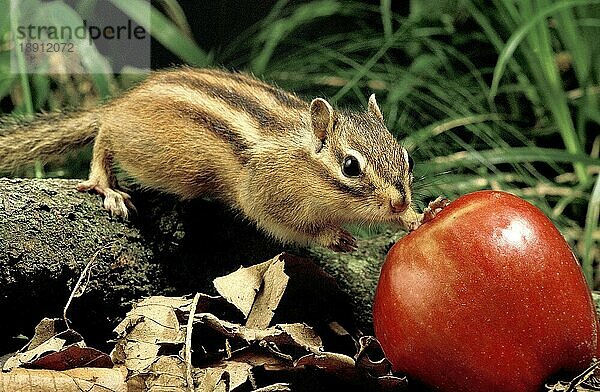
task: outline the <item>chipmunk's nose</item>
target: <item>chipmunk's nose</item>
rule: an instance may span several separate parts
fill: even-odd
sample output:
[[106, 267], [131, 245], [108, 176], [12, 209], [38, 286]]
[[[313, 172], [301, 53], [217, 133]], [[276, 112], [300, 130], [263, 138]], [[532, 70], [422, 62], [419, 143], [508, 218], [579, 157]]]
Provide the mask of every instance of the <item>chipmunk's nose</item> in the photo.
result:
[[394, 213], [401, 213], [405, 211], [408, 207], [408, 205], [405, 201], [401, 199], [402, 200], [390, 200], [390, 210]]

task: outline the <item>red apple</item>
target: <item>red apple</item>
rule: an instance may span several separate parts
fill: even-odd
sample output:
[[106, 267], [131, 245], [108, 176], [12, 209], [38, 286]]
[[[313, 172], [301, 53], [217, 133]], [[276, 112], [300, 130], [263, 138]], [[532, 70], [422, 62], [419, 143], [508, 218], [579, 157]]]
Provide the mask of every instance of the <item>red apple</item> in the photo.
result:
[[591, 296], [579, 265], [568, 245], [549, 219], [538, 209], [524, 200], [504, 192], [480, 191], [463, 196], [451, 203], [432, 219], [397, 242], [390, 251], [383, 266], [375, 297], [374, 308], [375, 333], [395, 371], [406, 373], [439, 390], [448, 391], [540, 391], [548, 377], [560, 371], [577, 372], [586, 369], [598, 352], [598, 322]]

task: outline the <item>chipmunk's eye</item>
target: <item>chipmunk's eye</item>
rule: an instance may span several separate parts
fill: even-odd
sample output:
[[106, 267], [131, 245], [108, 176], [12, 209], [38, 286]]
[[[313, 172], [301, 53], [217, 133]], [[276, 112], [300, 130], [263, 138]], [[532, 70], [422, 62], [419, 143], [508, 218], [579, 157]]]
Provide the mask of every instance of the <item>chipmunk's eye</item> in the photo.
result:
[[360, 175], [361, 171], [360, 164], [357, 158], [351, 155], [347, 155], [344, 159], [342, 167], [343, 174], [347, 177], [356, 177]]

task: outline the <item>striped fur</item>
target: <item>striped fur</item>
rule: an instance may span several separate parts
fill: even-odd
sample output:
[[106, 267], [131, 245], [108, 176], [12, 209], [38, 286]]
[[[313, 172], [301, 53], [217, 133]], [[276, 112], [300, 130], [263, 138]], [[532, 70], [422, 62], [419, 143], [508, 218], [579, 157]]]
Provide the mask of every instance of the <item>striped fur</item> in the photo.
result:
[[6, 118], [0, 124], [0, 171], [13, 171], [24, 164], [33, 162], [38, 159], [45, 160], [61, 154], [71, 148], [86, 145], [93, 141], [98, 131], [97, 115], [94, 111], [82, 112], [84, 113], [70, 112], [43, 114], [32, 117]]
[[[128, 195], [118, 190], [112, 166], [116, 164], [142, 185], [176, 195], [182, 199], [211, 196], [222, 200], [266, 232], [283, 241], [304, 244], [315, 242], [336, 250], [352, 250], [353, 238], [339, 226], [351, 222], [367, 223], [390, 222], [405, 224], [412, 212], [410, 189], [412, 177], [406, 161], [406, 152], [385, 128], [381, 114], [373, 96], [366, 112], [349, 112], [334, 110], [325, 100], [316, 100], [309, 104], [296, 96], [244, 74], [208, 69], [179, 68], [154, 73], [140, 85], [94, 110], [70, 113], [41, 115], [32, 120], [5, 126], [0, 136], [0, 168], [6, 169], [39, 158], [45, 158], [94, 140], [94, 151], [89, 179], [80, 184], [79, 190], [94, 190], [104, 196], [104, 206], [114, 214], [126, 216], [132, 206]], [[360, 176], [346, 176], [342, 169], [344, 160], [356, 154], [362, 166]], [[403, 205], [405, 210], [398, 212], [393, 210]]]

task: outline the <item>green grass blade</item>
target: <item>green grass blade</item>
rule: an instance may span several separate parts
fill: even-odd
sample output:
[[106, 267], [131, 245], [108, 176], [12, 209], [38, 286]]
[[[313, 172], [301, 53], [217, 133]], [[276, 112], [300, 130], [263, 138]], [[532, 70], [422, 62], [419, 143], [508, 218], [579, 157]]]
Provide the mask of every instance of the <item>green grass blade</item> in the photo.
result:
[[479, 123], [489, 121], [501, 121], [501, 116], [494, 113], [483, 113], [462, 117], [457, 117], [450, 120], [446, 120], [432, 124], [427, 127], [413, 132], [405, 138], [402, 141], [408, 145], [417, 146], [438, 135], [455, 128]]
[[19, 72], [19, 76], [21, 88], [23, 96], [24, 113], [31, 114], [34, 112], [33, 103], [26, 64], [23, 52], [17, 49], [20, 42], [17, 33], [16, 28], [19, 24], [20, 14], [17, 2], [12, 2], [10, 12], [10, 21], [12, 30], [12, 36], [15, 37], [14, 47], [13, 51]]
[[508, 62], [512, 57], [514, 52], [530, 31], [547, 17], [556, 12], [565, 9], [580, 6], [594, 4], [600, 4], [599, 0], [570, 0], [554, 3], [536, 13], [530, 18], [514, 32], [504, 46], [498, 58], [497, 63], [494, 69], [492, 81], [489, 94], [492, 99], [496, 96], [500, 80], [502, 78]]
[[[568, 151], [574, 154], [584, 153], [581, 140], [574, 123], [563, 86], [563, 82], [555, 62], [550, 30], [547, 23], [542, 23], [548, 16], [561, 10], [583, 4], [598, 3], [597, 0], [580, 1], [576, 0], [554, 3], [542, 0], [534, 4], [527, 0], [519, 1], [519, 18], [528, 21], [523, 24], [512, 34], [499, 57], [495, 69], [490, 94], [490, 98], [494, 97], [506, 63], [521, 42], [525, 41], [526, 46], [520, 51], [523, 56], [534, 79], [543, 103], [550, 113]], [[574, 168], [579, 181], [585, 185], [589, 179], [583, 166], [577, 162]]]
[[392, 38], [393, 29], [392, 20], [391, 0], [380, 0], [380, 10], [385, 40], [388, 41]]
[[553, 163], [560, 162], [572, 164], [578, 163], [591, 166], [596, 166], [600, 165], [600, 160], [596, 158], [592, 158], [585, 154], [573, 154], [561, 149], [530, 147], [511, 147], [510, 149], [498, 148], [487, 150], [478, 151], [477, 154], [472, 154], [465, 151], [458, 152], [447, 156], [438, 157], [426, 163], [432, 167], [432, 172], [440, 172], [460, 168], [472, 168], [477, 166], [490, 164], [494, 165], [508, 163], [545, 162]]
[[159, 2], [162, 6], [166, 15], [168, 16], [179, 29], [182, 32], [189, 37], [192, 37], [192, 33], [191, 28], [188, 22], [184, 11], [181, 7], [177, 0], [159, 0]]
[[11, 72], [11, 53], [7, 50], [0, 53], [0, 99], [1, 99], [8, 95], [13, 87], [14, 84], [19, 81], [20, 76], [16, 73]]
[[583, 253], [582, 268], [588, 284], [593, 288], [594, 284], [593, 275], [594, 252], [596, 241], [593, 237], [598, 228], [600, 213], [600, 173], [596, 178], [596, 179], [588, 205], [585, 224], [583, 240], [584, 248]]
[[[170, 20], [155, 8], [147, 0], [129, 0], [125, 1], [117, 0], [111, 0], [109, 1], [142, 26], [158, 41], [169, 50], [187, 63], [198, 66], [205, 66], [211, 63], [211, 57], [204, 51], [189, 37]], [[147, 9], [150, 13], [150, 21], [140, 18], [139, 15], [141, 9]]]
[[253, 72], [257, 74], [263, 74], [277, 46], [293, 31], [301, 26], [315, 21], [315, 19], [330, 16], [343, 11], [342, 4], [336, 1], [328, 0], [321, 0], [298, 6], [288, 17], [279, 19], [272, 22], [261, 31], [257, 37], [257, 41], [261, 43], [260, 51], [253, 58], [250, 65]]
[[361, 80], [386, 53], [390, 49], [394, 42], [404, 34], [404, 29], [401, 28], [393, 34], [390, 40], [386, 40], [376, 53], [369, 58], [357, 71], [349, 82], [344, 85], [330, 100], [334, 103], [346, 94], [350, 90], [355, 87], [359, 80]]
[[575, 17], [572, 9], [568, 9], [556, 13], [556, 29], [566, 50], [572, 58], [572, 65], [581, 88], [586, 88], [588, 83], [588, 79], [590, 75], [590, 66], [592, 59], [592, 51], [585, 40], [582, 36], [578, 28]]

